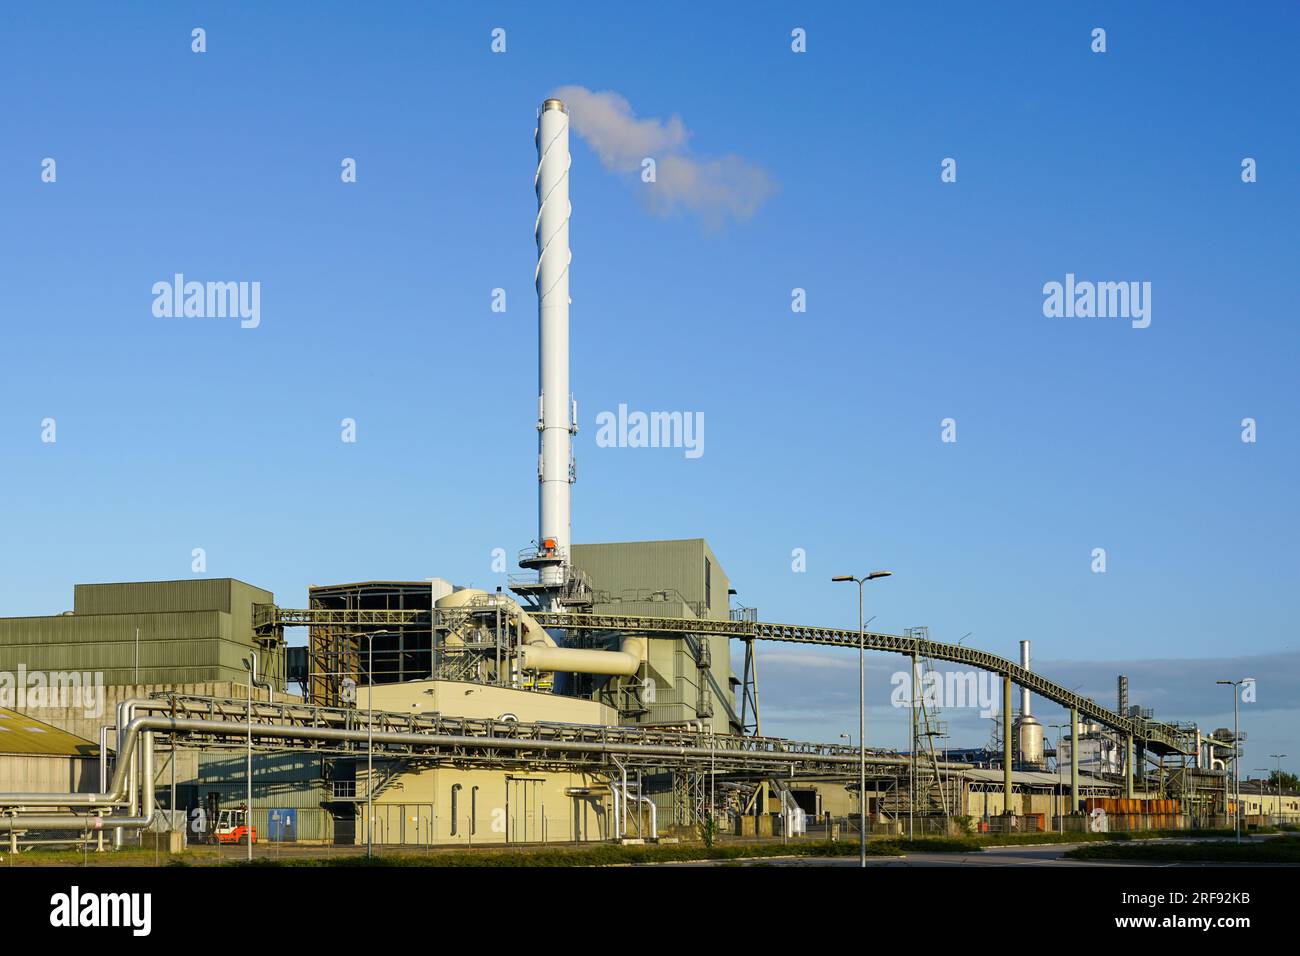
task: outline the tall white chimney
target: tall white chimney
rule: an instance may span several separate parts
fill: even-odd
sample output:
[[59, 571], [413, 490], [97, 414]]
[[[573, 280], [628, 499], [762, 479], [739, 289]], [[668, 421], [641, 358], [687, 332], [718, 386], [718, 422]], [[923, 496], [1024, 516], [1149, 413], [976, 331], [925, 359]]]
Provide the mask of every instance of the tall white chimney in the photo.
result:
[[[1020, 709], [1022, 717], [1027, 717], [1031, 716], [1031, 694], [1028, 689], [1022, 687], [1020, 691], [1021, 697], [1021, 707]], [[1026, 640], [1022, 640], [1019, 645], [1020, 647], [1020, 665], [1026, 670], [1030, 670], [1030, 641]]]
[[553, 548], [557, 561], [539, 564], [542, 585], [563, 585], [571, 558], [571, 485], [575, 478], [571, 439], [576, 430], [576, 408], [570, 393], [569, 368], [569, 269], [571, 258], [569, 235], [571, 208], [569, 197], [569, 118], [562, 100], [546, 99], [540, 109], [535, 139], [539, 156], [535, 182], [539, 208], [534, 231], [539, 255], [535, 275], [539, 312], [539, 402], [537, 427], [539, 434], [539, 553], [547, 553]]

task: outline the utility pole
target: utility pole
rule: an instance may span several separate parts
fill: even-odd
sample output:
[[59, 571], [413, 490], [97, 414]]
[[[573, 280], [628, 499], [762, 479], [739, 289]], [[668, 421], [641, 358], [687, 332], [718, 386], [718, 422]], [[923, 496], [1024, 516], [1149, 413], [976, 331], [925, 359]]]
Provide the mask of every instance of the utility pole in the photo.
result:
[[859, 775], [859, 793], [860, 867], [866, 868], [866, 841], [865, 776], [865, 628], [863, 618], [863, 587], [866, 581], [892, 576], [891, 571], [877, 571], [860, 578], [852, 576], [834, 576], [832, 582], [856, 582], [859, 587]]
[[1233, 698], [1234, 723], [1232, 757], [1233, 771], [1232, 780], [1233, 784], [1234, 822], [1236, 843], [1241, 841], [1241, 808], [1239, 778], [1239, 766], [1241, 749], [1240, 744], [1239, 719], [1239, 695], [1238, 687], [1247, 682], [1253, 681], [1253, 677], [1239, 680], [1217, 680], [1216, 684], [1231, 686]]
[[910, 720], [909, 771], [908, 809], [908, 840], [914, 839], [913, 821], [914, 811], [914, 795], [916, 784], [916, 759], [917, 737], [916, 701], [917, 669], [918, 665], [915, 650], [911, 656], [911, 674], [910, 681], [911, 693]]
[[246, 803], [244, 824], [247, 849], [247, 860], [252, 862], [252, 844], [253, 838], [252, 821], [253, 817], [252, 800], [253, 789], [252, 784], [252, 693], [257, 665], [257, 654], [253, 651], [248, 659], [244, 662], [248, 672], [247, 699], [247, 737], [246, 760]]
[[373, 827], [374, 823], [373, 804], [373, 702], [374, 682], [373, 659], [373, 632], [367, 632], [368, 644], [367, 684], [368, 682], [367, 762], [367, 858], [373, 858]]
[[1285, 754], [1271, 754], [1270, 757], [1274, 759], [1277, 765], [1276, 776], [1277, 807], [1276, 822], [1281, 825], [1282, 819], [1282, 773], [1279, 761], [1289, 755]]
[[1012, 789], [1012, 767], [1013, 753], [1011, 719], [1012, 695], [1012, 681], [1009, 674], [1003, 677], [1003, 720], [1004, 752], [1003, 756], [1004, 772], [1004, 818], [1012, 815], [1011, 801]]

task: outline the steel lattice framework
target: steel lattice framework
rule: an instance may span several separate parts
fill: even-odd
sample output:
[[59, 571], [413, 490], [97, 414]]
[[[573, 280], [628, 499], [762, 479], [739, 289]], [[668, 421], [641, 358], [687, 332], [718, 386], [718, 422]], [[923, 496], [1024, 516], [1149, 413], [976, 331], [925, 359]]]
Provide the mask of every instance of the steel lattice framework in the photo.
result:
[[[1118, 714], [1006, 658], [963, 645], [950, 644], [909, 636], [867, 631], [862, 637], [866, 649], [966, 664], [1010, 678], [1012, 682], [1066, 708], [1076, 708], [1081, 718], [1086, 718], [1144, 742], [1154, 751], [1185, 752], [1184, 734], [1169, 725]], [[540, 613], [533, 615], [546, 628], [621, 632], [721, 634], [737, 638], [848, 648], [858, 648], [860, 634], [857, 630], [757, 622], [654, 618], [600, 614]]]
[[[299, 750], [355, 756], [367, 750], [365, 739], [355, 742], [324, 741], [310, 736], [310, 729], [333, 728], [373, 735], [375, 757], [466, 768], [529, 767], [607, 773], [616, 759], [626, 765], [652, 769], [773, 776], [840, 776], [857, 767], [857, 748], [776, 738], [700, 733], [636, 727], [526, 722], [387, 712], [286, 703], [248, 702], [244, 700], [157, 694], [154, 712], [185, 723], [173, 733], [161, 732], [164, 737], [207, 749]], [[891, 776], [906, 759], [894, 751], [869, 748], [865, 756], [873, 776]], [[245, 737], [240, 728], [249, 726], [279, 728], [274, 735]], [[383, 735], [405, 735], [400, 743], [387, 742]]]

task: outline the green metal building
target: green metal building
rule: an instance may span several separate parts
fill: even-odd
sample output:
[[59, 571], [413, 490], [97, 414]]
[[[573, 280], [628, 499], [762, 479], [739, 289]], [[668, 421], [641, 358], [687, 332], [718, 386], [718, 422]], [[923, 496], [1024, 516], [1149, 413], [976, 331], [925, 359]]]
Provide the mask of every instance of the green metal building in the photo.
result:
[[[704, 538], [573, 545], [572, 564], [590, 578], [595, 594], [594, 613], [723, 620], [729, 619], [729, 579]], [[648, 641], [647, 689], [635, 718], [638, 723], [664, 724], [700, 720], [717, 733], [739, 733], [735, 694], [736, 680], [731, 668], [728, 638], [724, 636], [682, 636], [673, 638], [655, 637]]]
[[243, 683], [247, 678], [243, 661], [254, 649], [258, 652], [260, 677], [279, 689], [284, 687], [284, 647], [279, 638], [255, 634], [253, 624], [254, 604], [274, 604], [273, 593], [231, 578], [75, 585], [72, 611], [52, 616], [0, 618], [0, 672], [76, 672], [100, 674], [104, 685], [185, 685], [221, 682]]

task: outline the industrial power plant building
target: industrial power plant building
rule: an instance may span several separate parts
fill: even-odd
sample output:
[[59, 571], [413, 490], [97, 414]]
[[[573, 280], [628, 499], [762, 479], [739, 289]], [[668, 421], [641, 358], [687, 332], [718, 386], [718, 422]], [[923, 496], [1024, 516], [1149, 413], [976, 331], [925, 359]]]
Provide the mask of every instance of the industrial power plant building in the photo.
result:
[[[371, 755], [363, 734], [334, 748], [295, 740], [291, 729], [254, 743], [251, 822], [262, 833], [298, 842], [427, 846], [689, 837], [704, 816], [715, 815], [737, 833], [781, 833], [858, 813], [853, 747], [775, 741], [745, 733], [736, 701], [742, 679], [731, 672], [730, 637], [707, 628], [738, 625], [727, 612], [728, 580], [711, 548], [701, 540], [575, 546], [591, 586], [593, 623], [634, 627], [638, 618], [654, 628], [642, 633], [623, 630], [617, 646], [644, 645], [634, 673], [607, 678], [574, 672], [564, 687], [509, 668], [511, 624], [525, 614], [505, 596], [454, 588], [439, 580], [313, 587], [308, 610], [280, 609], [269, 592], [227, 578], [77, 586], [71, 614], [0, 620], [0, 671], [55, 675], [46, 685], [29, 686], [0, 717], [0, 764], [5, 792], [99, 792], [109, 772], [123, 706], [223, 725], [224, 738], [195, 731], [180, 735], [155, 734], [152, 788], [158, 810], [177, 808], [188, 821], [245, 805], [249, 792], [241, 722], [283, 727], [304, 724], [427, 734], [430, 747], [423, 754], [384, 744]], [[1008, 806], [1003, 770], [978, 753], [910, 754], [873, 750], [866, 799], [874, 829], [899, 833], [911, 815], [920, 832], [945, 832], [961, 816], [994, 827], [1046, 828], [1070, 816], [1071, 776], [1015, 760]], [[1183, 801], [1172, 813], [1162, 800], [1162, 825], [1179, 825], [1176, 816], [1207, 823], [1223, 813], [1224, 773], [1171, 766], [1169, 778], [1185, 777]], [[326, 659], [342, 627], [349, 628], [352, 668], [315, 685], [340, 689], [336, 700], [314, 701], [308, 658]], [[1126, 793], [1122, 772], [1081, 772], [1077, 779], [1080, 806]], [[551, 751], [493, 752], [493, 734], [518, 742], [521, 734], [557, 745]], [[1154, 825], [1152, 779], [1136, 785], [1148, 802], [1125, 815], [1131, 825]], [[284, 628], [307, 625], [315, 648], [285, 648]], [[606, 654], [611, 639], [586, 637], [572, 649]], [[659, 632], [665, 621], [706, 629], [700, 637]], [[247, 703], [252, 657], [268, 664], [251, 687], [254, 706]], [[1105, 732], [1101, 727], [1079, 724], [1081, 742]], [[644, 746], [669, 748], [660, 758], [638, 753]], [[478, 737], [475, 750], [443, 741]], [[372, 806], [373, 833], [366, 832], [366, 804]], [[100, 672], [79, 671], [82, 661], [103, 666]], [[481, 605], [451, 601], [470, 592]], [[610, 744], [592, 756], [582, 744]]]
[[[0, 831], [12, 845], [51, 839], [133, 842], [164, 819], [199, 838], [239, 837], [250, 822], [263, 841], [421, 846], [690, 838], [716, 824], [740, 836], [799, 836], [810, 827], [848, 825], [859, 813], [881, 832], [951, 832], [955, 829], [1164, 828], [1221, 822], [1231, 810], [1227, 769], [1242, 749], [1232, 733], [1163, 722], [1128, 704], [1125, 684], [1112, 710], [1031, 670], [1027, 641], [1017, 661], [967, 646], [932, 641], [923, 627], [899, 634], [761, 622], [753, 609], [731, 606], [732, 582], [705, 539], [574, 544], [571, 523], [576, 405], [569, 382], [569, 117], [562, 101], [547, 99], [538, 114], [535, 235], [539, 332], [537, 533], [519, 557], [520, 571], [489, 592], [438, 578], [344, 582], [308, 588], [305, 601], [281, 604], [271, 592], [232, 578], [75, 585], [71, 610], [59, 615], [0, 619]], [[931, 713], [914, 698], [912, 744], [903, 751], [765, 736], [761, 725], [758, 662], [764, 643], [856, 648], [901, 655], [918, 673], [943, 660], [998, 674], [1002, 693], [1000, 740], [993, 746], [960, 753], [935, 747]], [[1049, 754], [1031, 700], [1051, 700], [1071, 715], [1064, 744]], [[305, 629], [305, 644], [290, 646], [293, 629]], [[1019, 711], [1013, 714], [1013, 685], [1021, 688]]]

